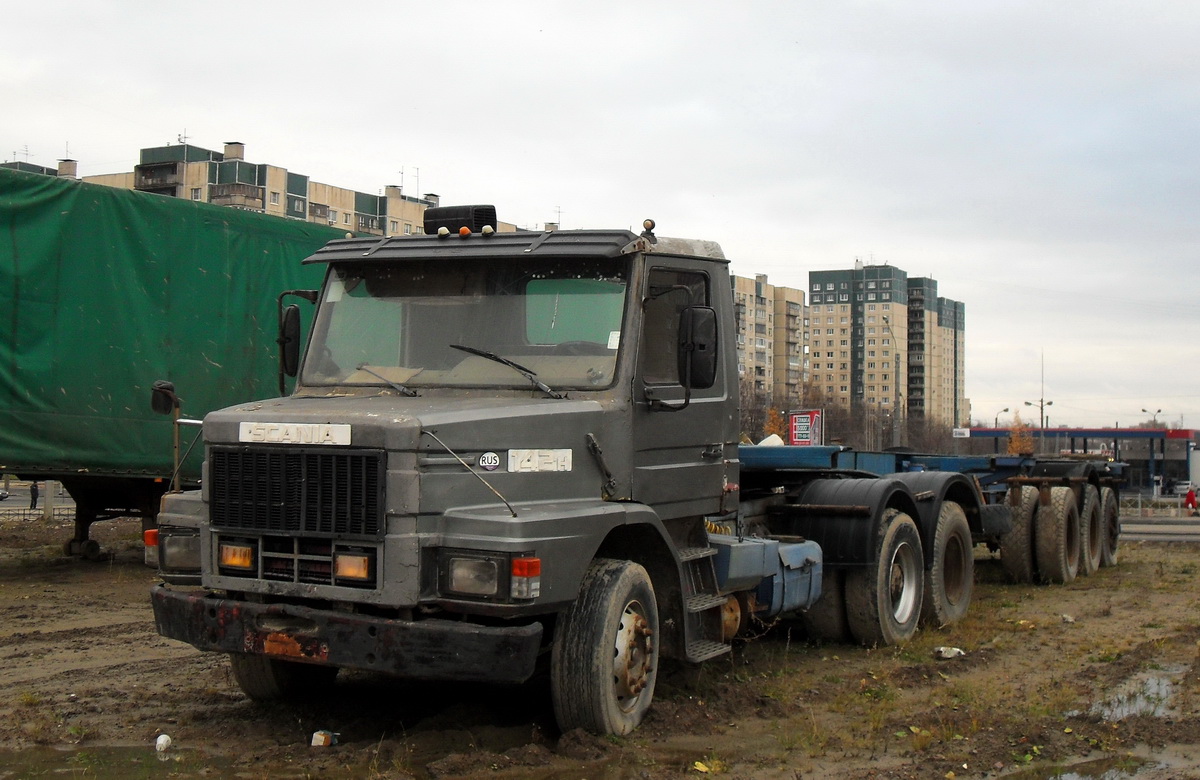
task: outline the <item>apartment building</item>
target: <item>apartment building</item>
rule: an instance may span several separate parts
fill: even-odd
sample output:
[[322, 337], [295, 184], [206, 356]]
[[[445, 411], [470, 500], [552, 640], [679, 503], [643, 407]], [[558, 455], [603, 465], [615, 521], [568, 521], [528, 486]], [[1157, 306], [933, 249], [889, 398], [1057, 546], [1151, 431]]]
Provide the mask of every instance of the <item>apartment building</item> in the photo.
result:
[[924, 419], [954, 427], [970, 417], [965, 394], [965, 305], [937, 295], [937, 281], [923, 277], [909, 278], [904, 270], [888, 265], [869, 265], [859, 262], [851, 269], [810, 272], [809, 276], [812, 376], [828, 397], [845, 407], [874, 409], [914, 420]]
[[399, 186], [387, 185], [381, 194], [365, 193], [314, 181], [309, 176], [275, 165], [251, 162], [245, 158], [245, 144], [228, 141], [220, 152], [187, 143], [140, 149], [139, 162], [132, 172], [84, 177], [89, 182], [137, 190], [336, 226], [358, 234], [403, 235], [422, 232], [424, 208], [438, 205], [438, 195], [428, 194], [421, 198], [405, 195]]
[[737, 328], [737, 353], [739, 376], [745, 382], [752, 383], [753, 389], [789, 406], [803, 402], [807, 378], [807, 316], [804, 290], [768, 284], [767, 275], [759, 274], [753, 278], [733, 276], [735, 313]]
[[910, 417], [931, 419], [955, 426], [967, 425], [971, 414], [964, 394], [965, 374], [965, 308], [963, 303], [938, 296], [936, 280], [926, 277], [908, 278], [909, 364], [907, 410]]

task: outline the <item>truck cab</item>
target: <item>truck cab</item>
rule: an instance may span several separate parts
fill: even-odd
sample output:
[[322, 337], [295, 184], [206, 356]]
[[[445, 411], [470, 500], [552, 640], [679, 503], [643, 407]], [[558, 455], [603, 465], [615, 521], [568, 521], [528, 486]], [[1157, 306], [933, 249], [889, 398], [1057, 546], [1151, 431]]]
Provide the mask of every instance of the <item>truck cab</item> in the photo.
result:
[[[493, 209], [430, 209], [425, 235], [333, 241], [304, 262], [327, 267], [308, 343], [290, 396], [242, 404], [206, 415], [202, 428], [206, 452], [202, 491], [168, 494], [159, 518], [161, 584], [152, 596], [162, 634], [231, 655], [235, 677], [248, 695], [265, 700], [286, 695], [345, 666], [428, 679], [522, 682], [548, 661], [560, 725], [623, 734], [636, 726], [650, 703], [659, 655], [697, 662], [729, 650], [721, 615], [730, 598], [718, 592], [706, 524], [735, 515], [738, 506], [737, 387], [730, 274], [719, 246], [709, 242], [656, 237], [650, 220], [641, 235], [626, 231], [495, 232]], [[614, 668], [597, 679], [596, 663]], [[819, 567], [819, 548], [805, 558]]]

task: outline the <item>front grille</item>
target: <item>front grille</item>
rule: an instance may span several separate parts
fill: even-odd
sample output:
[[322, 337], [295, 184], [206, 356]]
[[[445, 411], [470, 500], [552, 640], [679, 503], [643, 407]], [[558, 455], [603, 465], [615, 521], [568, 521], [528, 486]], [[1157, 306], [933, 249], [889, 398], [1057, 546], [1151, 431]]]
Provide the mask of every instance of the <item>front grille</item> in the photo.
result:
[[209, 450], [210, 518], [215, 528], [346, 536], [379, 537], [383, 531], [384, 452], [372, 450], [331, 452], [327, 449], [300, 447], [278, 448], [218, 446]]

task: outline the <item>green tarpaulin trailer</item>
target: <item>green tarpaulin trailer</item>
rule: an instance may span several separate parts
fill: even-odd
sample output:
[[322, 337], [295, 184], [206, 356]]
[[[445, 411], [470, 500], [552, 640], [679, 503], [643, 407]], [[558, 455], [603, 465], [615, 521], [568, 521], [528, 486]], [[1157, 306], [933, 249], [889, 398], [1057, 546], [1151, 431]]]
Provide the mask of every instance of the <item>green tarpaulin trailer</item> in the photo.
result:
[[[326, 226], [167, 197], [0, 168], [0, 475], [60, 481], [76, 502], [74, 551], [80, 549], [94, 520], [132, 514], [151, 524], [172, 474], [172, 423], [150, 410], [151, 387], [156, 380], [173, 381], [189, 418], [238, 402], [278, 395], [277, 296], [284, 290], [318, 288], [323, 266], [301, 265], [301, 260], [344, 232]], [[198, 481], [202, 453], [194, 452], [182, 470], [185, 481]]]

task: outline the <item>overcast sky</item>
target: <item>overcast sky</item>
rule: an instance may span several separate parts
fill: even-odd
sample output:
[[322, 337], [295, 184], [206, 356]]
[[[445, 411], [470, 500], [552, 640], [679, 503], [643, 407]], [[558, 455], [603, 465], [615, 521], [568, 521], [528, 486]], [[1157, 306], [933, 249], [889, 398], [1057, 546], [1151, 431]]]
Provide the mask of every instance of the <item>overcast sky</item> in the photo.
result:
[[967, 304], [967, 391], [975, 418], [989, 424], [1005, 406], [1038, 420], [1024, 402], [1050, 401], [1050, 425], [1129, 426], [1151, 418], [1200, 429], [1200, 2], [984, 1], [963, 2], [550, 2], [158, 3], [111, 0], [88, 3], [27, 3], [6, 8], [0, 60], [0, 158], [52, 166], [68, 152], [85, 175], [132, 170], [139, 148], [187, 140], [217, 151], [230, 139], [247, 143], [247, 158], [369, 193], [402, 182], [407, 194], [439, 193], [444, 203], [495, 202], [501, 219], [527, 227], [631, 227], [652, 216], [660, 234], [717, 240], [740, 275], [768, 274], [770, 283], [807, 289], [808, 271], [847, 268], [858, 258], [938, 279], [940, 294]]

